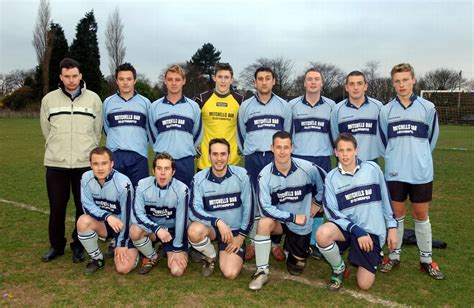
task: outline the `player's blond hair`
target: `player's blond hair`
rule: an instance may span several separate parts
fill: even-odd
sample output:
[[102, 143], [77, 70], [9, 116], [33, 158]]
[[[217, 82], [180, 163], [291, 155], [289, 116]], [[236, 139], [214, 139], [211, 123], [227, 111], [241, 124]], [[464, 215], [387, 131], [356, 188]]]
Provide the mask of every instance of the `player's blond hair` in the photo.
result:
[[401, 63], [394, 66], [391, 71], [391, 77], [393, 80], [393, 76], [397, 73], [406, 72], [410, 72], [410, 73], [413, 79], [415, 76], [414, 68], [408, 63]]
[[167, 68], [164, 75], [165, 77], [165, 79], [168, 72], [178, 73], [183, 79], [187, 79], [186, 78], [185, 74], [186, 75], [184, 70], [180, 65], [176, 64], [174, 64]]

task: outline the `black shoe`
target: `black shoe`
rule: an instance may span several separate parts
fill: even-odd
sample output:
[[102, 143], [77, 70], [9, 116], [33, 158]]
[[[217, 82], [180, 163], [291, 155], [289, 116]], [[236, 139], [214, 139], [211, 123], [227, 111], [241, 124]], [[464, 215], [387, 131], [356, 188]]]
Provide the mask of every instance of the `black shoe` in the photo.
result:
[[46, 254], [41, 257], [41, 260], [44, 262], [49, 262], [55, 259], [60, 256], [64, 255], [64, 250], [58, 250], [54, 248], [50, 248], [50, 249]]
[[189, 253], [190, 258], [192, 262], [197, 263], [201, 262], [203, 258], [204, 257], [202, 253], [201, 253], [195, 249], [191, 247]]
[[85, 261], [85, 255], [83, 249], [79, 248], [76, 248], [74, 249], [73, 250], [72, 262], [74, 263], [80, 263]]
[[321, 260], [323, 256], [322, 255], [318, 248], [314, 245], [310, 245], [309, 250], [310, 256], [318, 260]]
[[87, 275], [93, 274], [99, 270], [104, 268], [105, 263], [103, 259], [92, 259], [87, 265], [85, 269], [84, 270], [84, 274]]
[[107, 251], [105, 253], [105, 257], [108, 258], [113, 258], [114, 256], [115, 242], [113, 239], [108, 246], [107, 249]]
[[302, 274], [306, 264], [305, 260], [300, 260], [294, 257], [293, 255], [289, 254], [286, 263], [288, 272], [292, 275], [298, 276]]

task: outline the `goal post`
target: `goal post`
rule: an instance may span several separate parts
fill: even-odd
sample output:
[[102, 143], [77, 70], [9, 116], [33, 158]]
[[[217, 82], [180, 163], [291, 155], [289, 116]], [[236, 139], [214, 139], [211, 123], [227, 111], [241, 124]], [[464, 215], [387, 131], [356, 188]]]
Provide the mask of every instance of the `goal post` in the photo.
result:
[[462, 89], [460, 90], [421, 90], [420, 95], [421, 97], [430, 101], [435, 104], [437, 110], [440, 124], [463, 124], [474, 125], [474, 92], [471, 90]]

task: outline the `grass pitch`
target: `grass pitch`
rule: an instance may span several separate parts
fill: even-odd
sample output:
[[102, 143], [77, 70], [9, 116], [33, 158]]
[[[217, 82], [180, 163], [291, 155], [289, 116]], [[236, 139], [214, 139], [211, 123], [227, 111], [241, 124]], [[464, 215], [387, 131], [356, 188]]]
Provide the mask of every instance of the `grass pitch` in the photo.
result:
[[[401, 269], [389, 274], [378, 273], [375, 285], [369, 292], [359, 291], [356, 285], [354, 272], [345, 283], [342, 292], [330, 293], [323, 287], [330, 274], [330, 268], [325, 262], [309, 259], [305, 273], [298, 281], [292, 281], [286, 273], [284, 264], [272, 262], [270, 282], [260, 292], [253, 292], [247, 289], [254, 263], [248, 263], [238, 279], [233, 281], [225, 280], [217, 269], [211, 278], [201, 278], [199, 265], [191, 263], [185, 275], [180, 278], [171, 278], [163, 261], [147, 276], [138, 275], [136, 271], [126, 276], [115, 273], [112, 260], [106, 259], [106, 269], [90, 277], [86, 277], [81, 273], [86, 263], [76, 264], [71, 263], [71, 252], [67, 250], [66, 255], [50, 263], [40, 262], [40, 256], [49, 248], [47, 230], [48, 218], [46, 214], [19, 207], [18, 203], [29, 205], [45, 212], [49, 210], [45, 184], [45, 171], [43, 165], [44, 143], [38, 119], [0, 119], [0, 291], [2, 295], [0, 305], [69, 306], [153, 305], [168, 306], [354, 306], [381, 305], [452, 306], [474, 306], [474, 289], [470, 273], [474, 271], [472, 242], [474, 211], [472, 204], [474, 168], [474, 127], [464, 126], [442, 126], [437, 149], [434, 153], [435, 169], [434, 197], [430, 210], [430, 217], [433, 228], [433, 238], [448, 242], [448, 248], [443, 250], [434, 249], [434, 257], [447, 277], [444, 281], [435, 281], [418, 270], [418, 249], [414, 246], [403, 246]], [[414, 227], [408, 210], [406, 222], [407, 227]], [[67, 233], [69, 237], [74, 223], [68, 220]], [[73, 206], [69, 206], [68, 216], [73, 217]]]

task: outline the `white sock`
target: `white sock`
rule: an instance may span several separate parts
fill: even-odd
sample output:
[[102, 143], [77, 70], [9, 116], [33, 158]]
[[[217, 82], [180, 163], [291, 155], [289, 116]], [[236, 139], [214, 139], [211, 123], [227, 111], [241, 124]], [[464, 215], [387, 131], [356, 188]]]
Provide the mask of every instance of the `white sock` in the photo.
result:
[[248, 237], [250, 240], [250, 244], [253, 245], [254, 245], [254, 241], [256, 234], [258, 223], [260, 219], [260, 216], [256, 216], [254, 219], [254, 222], [250, 231], [248, 235]]
[[212, 243], [209, 238], [210, 237], [205, 237], [205, 239], [198, 243], [194, 243], [190, 242], [193, 248], [200, 252], [205, 256], [209, 258], [215, 258], [216, 256], [216, 252], [214, 247]]
[[98, 244], [98, 236], [96, 232], [92, 230], [87, 230], [83, 232], [78, 231], [78, 238], [81, 243], [88, 254], [92, 259], [104, 259], [103, 255], [100, 250]]
[[405, 216], [398, 218], [397, 221], [398, 224], [396, 234], [397, 232], [397, 244], [394, 250], [389, 252], [389, 258], [393, 260], [400, 260], [401, 248], [403, 240], [404, 230], [404, 222]]
[[432, 263], [432, 231], [430, 222], [428, 217], [426, 221], [421, 221], [415, 220], [415, 233], [416, 237], [417, 245], [420, 251], [420, 262], [425, 263]]
[[266, 236], [258, 235], [258, 233], [255, 237], [254, 242], [256, 257], [256, 263], [257, 271], [263, 271], [266, 273], [270, 272], [269, 271], [269, 256], [271, 248], [271, 243], [270, 236]]
[[148, 236], [146, 236], [136, 241], [133, 241], [134, 246], [146, 257], [150, 259], [154, 259], [155, 258], [157, 254], [152, 245], [152, 243]]
[[339, 248], [334, 241], [333, 243], [326, 247], [322, 247], [318, 245], [317, 246], [322, 255], [324, 256], [327, 261], [331, 266], [334, 273], [339, 274], [345, 271], [345, 265], [343, 261], [342, 260], [339, 249]]

